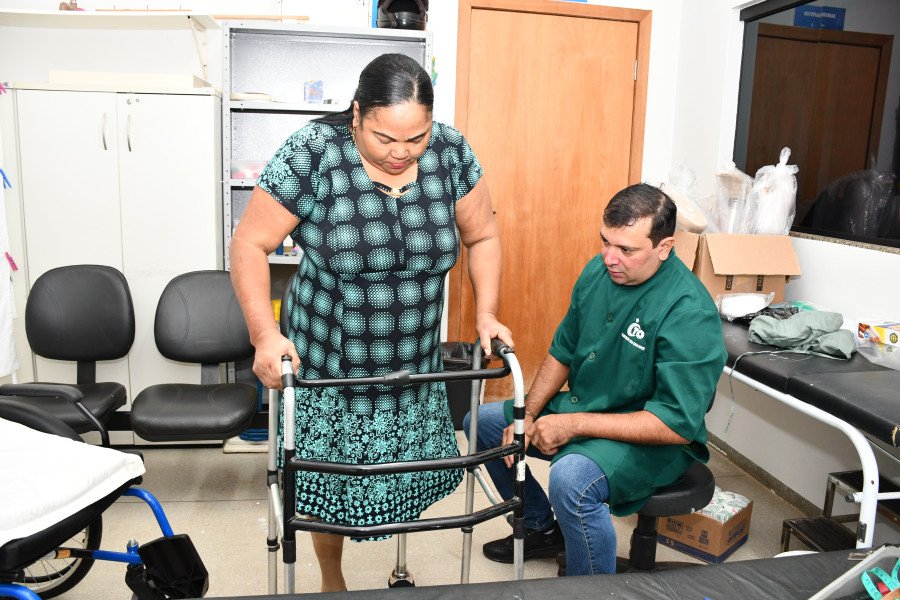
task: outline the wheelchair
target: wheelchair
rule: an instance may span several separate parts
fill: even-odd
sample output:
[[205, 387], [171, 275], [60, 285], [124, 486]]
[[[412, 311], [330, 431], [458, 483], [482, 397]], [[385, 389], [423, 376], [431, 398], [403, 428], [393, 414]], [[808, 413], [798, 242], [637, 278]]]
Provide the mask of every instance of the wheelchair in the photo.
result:
[[[208, 573], [188, 535], [174, 533], [159, 502], [151, 493], [137, 486], [144, 471], [141, 457], [106, 448], [93, 447], [85, 444], [74, 430], [55, 416], [35, 406], [7, 396], [0, 398], [0, 424], [5, 432], [0, 449], [11, 453], [7, 458], [0, 457], [0, 473], [22, 477], [22, 470], [12, 471], [18, 458], [38, 457], [31, 449], [58, 445], [34, 460], [48, 468], [33, 475], [38, 478], [56, 477], [63, 481], [70, 481], [62, 471], [53, 472], [53, 465], [64, 465], [60, 452], [77, 456], [83, 451], [93, 452], [90, 465], [117, 460], [124, 465], [108, 477], [91, 486], [103, 496], [80, 509], [66, 506], [38, 515], [34, 522], [42, 524], [37, 531], [17, 537], [16, 523], [6, 532], [0, 527], [0, 597], [22, 600], [37, 600], [55, 597], [73, 588], [87, 575], [96, 560], [120, 562], [126, 565], [125, 581], [135, 600], [162, 600], [203, 597], [208, 588]], [[151, 508], [163, 536], [143, 545], [131, 539], [124, 552], [101, 550], [102, 513], [121, 496], [133, 496], [142, 500]], [[12, 506], [0, 506], [4, 513], [11, 514]], [[10, 502], [12, 494], [0, 494], [0, 498]], [[35, 498], [25, 498], [24, 502], [35, 505]], [[11, 438], [22, 443], [13, 449]], [[54, 436], [79, 443], [73, 445]]]
[[[291, 400], [282, 402], [278, 390], [269, 390], [269, 432], [279, 431], [279, 414], [284, 425], [284, 440], [280, 453], [275, 435], [269, 435], [268, 478], [269, 529], [267, 539], [268, 561], [268, 593], [278, 594], [277, 553], [281, 548], [285, 593], [295, 593], [296, 531], [304, 531], [364, 538], [397, 534], [397, 563], [388, 580], [388, 588], [414, 587], [415, 583], [406, 563], [406, 533], [459, 528], [464, 532], [460, 583], [468, 583], [473, 525], [504, 515], [513, 527], [514, 543], [514, 578], [524, 580], [524, 531], [525, 429], [524, 380], [518, 361], [512, 349], [496, 339], [492, 342], [492, 353], [505, 363], [501, 368], [481, 369], [481, 345], [475, 341], [471, 370], [416, 374], [405, 371], [392, 372], [379, 376], [338, 379], [296, 380], [290, 357], [282, 357], [283, 398]], [[295, 444], [295, 387], [313, 388], [370, 385], [401, 386], [434, 382], [469, 381], [499, 378], [512, 374], [514, 385], [514, 440], [509, 445], [476, 452], [477, 408], [480, 401], [479, 386], [473, 386], [471, 402], [472, 414], [467, 455], [434, 459], [373, 464], [350, 464], [307, 460], [299, 457]], [[301, 517], [296, 514], [297, 496], [295, 472], [302, 471], [358, 476], [455, 469], [467, 469], [465, 513], [461, 515], [364, 526], [325, 522], [319, 519]], [[514, 497], [504, 502], [496, 498], [482, 474], [478, 465], [510, 455], [514, 456]], [[474, 512], [474, 482], [477, 478], [492, 506]]]

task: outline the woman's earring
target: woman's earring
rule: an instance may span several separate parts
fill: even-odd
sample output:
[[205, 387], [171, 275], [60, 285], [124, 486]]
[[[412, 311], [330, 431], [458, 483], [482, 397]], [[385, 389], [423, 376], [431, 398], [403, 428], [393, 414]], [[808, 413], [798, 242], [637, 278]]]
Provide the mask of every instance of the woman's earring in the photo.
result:
[[351, 126], [350, 131], [350, 133], [353, 143], [356, 144], [356, 126]]

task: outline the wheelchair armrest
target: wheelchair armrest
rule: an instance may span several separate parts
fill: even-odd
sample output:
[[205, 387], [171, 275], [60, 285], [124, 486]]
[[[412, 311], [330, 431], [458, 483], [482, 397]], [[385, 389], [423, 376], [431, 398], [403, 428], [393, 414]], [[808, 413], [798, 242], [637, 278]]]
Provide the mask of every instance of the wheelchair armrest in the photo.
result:
[[83, 399], [83, 395], [80, 390], [72, 386], [63, 384], [43, 383], [17, 383], [0, 385], [0, 395], [10, 395], [28, 397], [58, 397], [69, 401], [73, 403], [79, 402]]
[[82, 404], [83, 395], [80, 390], [70, 385], [49, 383], [36, 383], [21, 383], [0, 385], [0, 395], [27, 397], [56, 397], [71, 402], [82, 415], [91, 422], [96, 430], [101, 434], [101, 444], [105, 447], [110, 447], [108, 432], [101, 422]]

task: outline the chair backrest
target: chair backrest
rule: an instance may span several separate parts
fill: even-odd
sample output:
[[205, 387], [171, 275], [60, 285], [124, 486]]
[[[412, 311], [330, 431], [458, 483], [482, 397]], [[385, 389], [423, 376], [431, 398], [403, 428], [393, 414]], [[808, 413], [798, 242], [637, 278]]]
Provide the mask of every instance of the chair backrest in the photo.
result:
[[[25, 313], [26, 336], [33, 352], [45, 358], [90, 363], [97, 361], [118, 359], [128, 354], [135, 337], [135, 315], [129, 287], [122, 273], [113, 267], [98, 265], [73, 265], [53, 269], [41, 275], [35, 282], [27, 299]], [[83, 379], [79, 371], [79, 383]]]
[[224, 271], [197, 271], [181, 275], [173, 279], [163, 291], [157, 307], [154, 330], [156, 345], [163, 356], [173, 360], [211, 365], [241, 360], [252, 356], [254, 351], [246, 324], [231, 283], [229, 273]]

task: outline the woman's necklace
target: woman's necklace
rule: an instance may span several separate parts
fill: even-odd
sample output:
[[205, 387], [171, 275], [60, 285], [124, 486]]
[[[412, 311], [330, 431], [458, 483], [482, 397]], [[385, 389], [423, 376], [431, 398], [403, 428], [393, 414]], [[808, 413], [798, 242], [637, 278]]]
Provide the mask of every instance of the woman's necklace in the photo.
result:
[[387, 195], [393, 198], [397, 199], [402, 197], [404, 193], [400, 190], [403, 188], [393, 188], [379, 182], [372, 181], [378, 189]]

